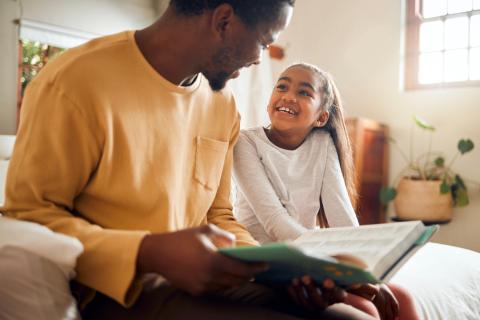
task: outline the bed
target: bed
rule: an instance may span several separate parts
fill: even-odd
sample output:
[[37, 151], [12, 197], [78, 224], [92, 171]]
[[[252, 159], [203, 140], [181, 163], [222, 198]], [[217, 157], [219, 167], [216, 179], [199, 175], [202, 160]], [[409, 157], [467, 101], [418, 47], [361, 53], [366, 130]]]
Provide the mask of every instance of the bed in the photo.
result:
[[10, 156], [13, 149], [14, 141], [14, 136], [0, 135], [0, 207], [4, 201], [4, 190], [7, 170]]
[[400, 285], [409, 290], [414, 297], [418, 311], [422, 319], [437, 320], [480, 320], [480, 253], [457, 247], [433, 243], [428, 243], [423, 247], [397, 272], [390, 282]]

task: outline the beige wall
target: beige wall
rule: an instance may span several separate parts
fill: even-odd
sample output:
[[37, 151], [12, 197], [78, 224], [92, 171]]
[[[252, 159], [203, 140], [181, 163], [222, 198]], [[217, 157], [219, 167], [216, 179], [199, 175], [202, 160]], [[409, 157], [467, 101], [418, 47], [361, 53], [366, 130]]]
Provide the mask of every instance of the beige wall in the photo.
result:
[[17, 68], [17, 32], [12, 21], [18, 16], [17, 4], [11, 0], [4, 1], [0, 1], [0, 46], [2, 49], [2, 59], [0, 59], [0, 134], [11, 134], [15, 132], [16, 110], [16, 90]]
[[[384, 122], [390, 126], [392, 135], [407, 150], [412, 114], [419, 114], [437, 126], [437, 131], [434, 137], [434, 148], [445, 152], [448, 158], [453, 156], [458, 138], [471, 137], [478, 148], [458, 161], [454, 167], [465, 177], [480, 181], [480, 87], [410, 91], [406, 92], [401, 89], [401, 78], [403, 15], [403, 3], [399, 0], [371, 0], [367, 1], [349, 0], [324, 1], [314, 0], [297, 0], [295, 12], [290, 26], [282, 35], [279, 42], [287, 47], [287, 58], [274, 66], [274, 77], [278, 76], [279, 71], [288, 64], [300, 60], [304, 60], [318, 65], [332, 73], [346, 102], [347, 111], [350, 116], [364, 116]], [[471, 203], [468, 207], [454, 210], [454, 220], [449, 224], [443, 225], [434, 239], [439, 242], [452, 244], [480, 251], [480, 191], [478, 187], [471, 187]], [[396, 175], [404, 164], [398, 153], [392, 150], [391, 155], [391, 176]], [[423, 142], [419, 135], [416, 139], [417, 146]]]
[[[162, 8], [161, 1], [145, 0], [22, 0], [23, 18], [31, 20], [100, 35], [113, 33], [128, 29], [141, 28], [151, 23], [157, 17], [156, 8]], [[0, 59], [0, 134], [14, 134], [16, 129], [16, 90], [17, 68], [17, 28], [12, 21], [20, 17], [20, 11], [19, 0], [0, 0], [0, 48], [2, 48], [2, 59]]]

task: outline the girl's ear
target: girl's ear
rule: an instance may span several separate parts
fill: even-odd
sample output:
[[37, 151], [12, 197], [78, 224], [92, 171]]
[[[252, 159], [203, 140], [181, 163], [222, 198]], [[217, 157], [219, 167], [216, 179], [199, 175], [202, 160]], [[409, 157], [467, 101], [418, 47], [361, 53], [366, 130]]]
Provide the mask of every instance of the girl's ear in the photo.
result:
[[315, 123], [315, 127], [321, 127], [326, 126], [324, 125], [328, 122], [329, 116], [329, 112], [327, 111], [323, 111], [320, 115], [318, 119]]

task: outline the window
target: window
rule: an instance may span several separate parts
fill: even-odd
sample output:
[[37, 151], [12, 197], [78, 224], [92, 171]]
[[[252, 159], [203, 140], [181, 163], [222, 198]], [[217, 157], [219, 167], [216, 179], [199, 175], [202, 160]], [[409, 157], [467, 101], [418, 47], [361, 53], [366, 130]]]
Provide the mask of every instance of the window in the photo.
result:
[[19, 123], [21, 107], [25, 89], [27, 85], [40, 71], [46, 64], [49, 61], [53, 59], [63, 52], [66, 49], [53, 46], [37, 41], [33, 41], [26, 39], [20, 39], [18, 45], [18, 71], [17, 94], [17, 129]]
[[472, 85], [480, 85], [480, 0], [407, 0], [407, 21], [405, 75], [405, 88], [410, 89]]
[[68, 48], [79, 45], [97, 36], [93, 34], [35, 21], [22, 19], [16, 21], [20, 27], [18, 50], [18, 72], [17, 95], [17, 126], [18, 128], [19, 115], [24, 91], [27, 85], [40, 71], [47, 63], [59, 55]]
[[24, 40], [20, 40], [19, 44], [22, 55], [21, 56], [21, 70], [20, 77], [21, 95], [22, 97], [27, 84], [31, 81], [46, 64], [48, 61], [53, 59], [64, 51], [66, 49], [53, 46], [36, 41]]

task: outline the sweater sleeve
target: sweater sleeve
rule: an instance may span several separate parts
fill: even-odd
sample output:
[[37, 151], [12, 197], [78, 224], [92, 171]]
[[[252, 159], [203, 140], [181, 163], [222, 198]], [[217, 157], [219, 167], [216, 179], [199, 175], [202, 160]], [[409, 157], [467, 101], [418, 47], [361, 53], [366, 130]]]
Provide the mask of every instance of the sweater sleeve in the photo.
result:
[[246, 230], [244, 226], [237, 222], [233, 214], [233, 208], [230, 200], [231, 182], [231, 177], [233, 158], [233, 148], [238, 139], [240, 123], [239, 115], [237, 114], [236, 118], [229, 143], [219, 186], [214, 200], [207, 214], [207, 221], [223, 229], [232, 233], [236, 236], [236, 245], [258, 245], [258, 242], [254, 240], [250, 233]]
[[7, 178], [5, 212], [7, 216], [38, 223], [47, 226], [52, 230], [78, 238], [84, 246], [84, 251], [77, 261], [77, 281], [109, 296], [125, 306], [131, 305], [140, 291], [141, 285], [135, 280], [137, 250], [146, 232], [107, 229], [83, 219], [75, 211], [75, 200], [84, 190], [93, 175], [102, 153], [101, 149], [102, 133], [96, 129], [92, 116], [87, 114], [81, 109], [55, 84], [48, 82], [43, 84], [32, 83], [29, 88], [22, 107], [21, 125], [18, 133], [14, 152], [11, 160]]
[[330, 227], [355, 226], [359, 225], [358, 221], [350, 200], [343, 176], [337, 152], [332, 138], [329, 135], [324, 175], [322, 182], [321, 197], [325, 212], [326, 217]]
[[278, 240], [285, 240], [294, 239], [308, 230], [288, 214], [287, 209], [282, 204], [269, 179], [253, 142], [246, 135], [242, 133], [236, 146], [234, 152], [234, 179], [240, 191], [271, 239]]

